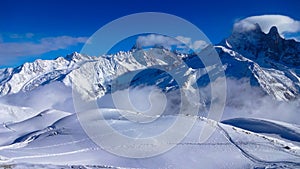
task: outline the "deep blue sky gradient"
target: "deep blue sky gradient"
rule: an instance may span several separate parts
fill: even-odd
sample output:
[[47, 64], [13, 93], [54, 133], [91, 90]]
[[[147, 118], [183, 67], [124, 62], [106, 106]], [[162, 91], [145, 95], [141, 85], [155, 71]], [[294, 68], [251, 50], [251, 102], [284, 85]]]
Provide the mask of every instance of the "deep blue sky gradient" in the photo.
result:
[[[24, 39], [11, 39], [7, 37], [11, 34], [21, 34], [32, 33], [36, 36], [30, 41], [34, 41], [44, 37], [68, 36], [77, 37], [82, 36], [89, 37], [102, 26], [111, 21], [118, 18], [129, 14], [141, 12], [163, 12], [173, 14], [183, 18], [198, 26], [207, 36], [213, 43], [217, 43], [230, 34], [234, 22], [249, 16], [268, 14], [277, 14], [286, 15], [300, 21], [300, 0], [233, 0], [219, 1], [207, 0], [203, 1], [181, 0], [153, 0], [149, 1], [135, 0], [87, 0], [83, 1], [69, 0], [0, 0], [0, 33], [3, 42], [12, 42], [24, 41]], [[77, 45], [65, 50], [55, 51], [37, 57], [46, 58], [52, 58], [58, 55], [64, 55], [73, 51], [80, 51], [82, 45]], [[25, 61], [31, 61], [32, 57], [20, 59], [18, 64]]]

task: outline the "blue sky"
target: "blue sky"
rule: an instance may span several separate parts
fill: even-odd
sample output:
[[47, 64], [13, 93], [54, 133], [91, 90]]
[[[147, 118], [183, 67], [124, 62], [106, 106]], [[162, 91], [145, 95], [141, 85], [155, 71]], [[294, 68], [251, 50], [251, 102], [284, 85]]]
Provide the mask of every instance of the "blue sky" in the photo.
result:
[[[139, 12], [164, 12], [179, 16], [189, 21], [199, 27], [213, 43], [217, 43], [229, 35], [235, 22], [248, 17], [269, 14], [278, 14], [288, 16], [297, 21], [300, 21], [300, 1], [296, 0], [247, 0], [243, 1], [239, 0], [215, 1], [196, 1], [186, 0], [182, 1], [172, 0], [167, 0], [163, 1], [159, 0], [144, 1], [138, 0], [121, 0], [117, 1], [113, 0], [87, 0], [83, 1], [69, 0], [45, 0], [41, 1], [35, 0], [0, 0], [0, 67], [15, 66], [19, 65], [27, 61], [32, 61], [37, 58], [48, 59], [52, 59], [58, 56], [64, 56], [75, 51], [79, 52], [85, 40], [102, 26], [113, 20], [126, 15]], [[285, 33], [288, 35], [299, 36], [299, 33]]]

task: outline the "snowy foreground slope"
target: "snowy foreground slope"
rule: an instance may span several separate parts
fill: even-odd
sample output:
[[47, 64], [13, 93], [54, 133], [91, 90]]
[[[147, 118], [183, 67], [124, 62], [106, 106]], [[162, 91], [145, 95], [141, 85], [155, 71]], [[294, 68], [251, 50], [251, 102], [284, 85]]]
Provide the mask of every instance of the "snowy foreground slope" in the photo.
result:
[[[222, 168], [226, 169], [237, 168], [300, 168], [300, 126], [292, 123], [297, 122], [299, 104], [298, 99], [300, 91], [299, 42], [283, 40], [275, 28], [270, 29], [270, 33], [264, 34], [258, 27], [250, 32], [234, 32], [231, 36], [212, 48], [216, 49], [224, 65], [207, 65], [206, 70], [198, 57], [192, 54], [180, 54], [161, 48], [155, 48], [140, 52], [136, 51], [120, 52], [116, 54], [95, 57], [74, 53], [64, 58], [60, 57], [54, 60], [38, 60], [32, 63], [26, 63], [16, 68], [0, 69], [0, 168], [173, 168]], [[138, 74], [130, 85], [134, 89], [136, 100], [142, 100], [140, 95], [144, 95], [154, 86], [171, 98], [167, 112], [161, 115], [158, 121], [146, 125], [132, 122], [119, 114], [108, 98], [110, 92], [115, 92], [111, 87], [111, 81], [120, 75], [124, 78], [130, 72], [165, 64], [163, 58], [167, 58], [173, 63], [180, 63], [185, 62], [191, 69], [187, 70], [191, 77], [200, 77], [197, 82], [202, 91], [200, 103], [203, 112], [193, 116], [174, 113], [180, 101], [176, 92], [179, 86], [168, 73], [153, 69], [149, 69]], [[106, 122], [123, 134], [138, 138], [155, 134], [168, 127], [179, 117], [191, 122], [195, 120], [195, 124], [184, 140], [179, 143], [169, 142], [158, 142], [152, 145], [140, 145], [127, 143], [128, 152], [133, 146], [142, 150], [166, 144], [175, 144], [174, 148], [167, 152], [154, 157], [137, 159], [120, 157], [109, 153], [94, 143], [83, 130], [74, 109], [71, 86], [74, 81], [81, 77], [86, 78], [73, 85], [83, 93], [86, 99], [98, 98], [101, 103], [101, 113], [105, 118]], [[201, 116], [209, 107], [209, 96], [207, 96], [207, 86], [210, 82], [207, 76], [207, 72], [217, 72], [224, 69], [228, 80], [228, 96], [223, 121], [217, 122]], [[205, 124], [215, 131], [205, 143], [199, 143], [199, 136]], [[276, 108], [272, 105], [268, 105], [266, 114], [264, 109], [255, 105], [267, 104], [266, 100], [274, 101], [276, 105], [287, 105], [280, 109], [279, 114], [271, 115]], [[246, 79], [248, 87], [252, 97], [238, 97], [249, 90], [242, 85], [233, 85], [232, 79], [239, 80]], [[93, 128], [98, 119], [99, 115], [94, 113], [88, 124]], [[111, 137], [112, 132], [93, 136], [99, 138]], [[180, 68], [174, 67], [173, 72], [181, 75]], [[191, 79], [185, 74], [179, 77], [183, 79]], [[94, 70], [97, 74], [97, 78], [90, 76]], [[286, 107], [293, 107], [290, 112], [286, 111]], [[262, 116], [256, 116], [257, 111], [262, 112]], [[88, 67], [83, 71], [77, 71], [83, 67]], [[118, 89], [123, 90], [125, 86], [120, 85]], [[140, 112], [132, 112], [134, 116]], [[90, 93], [90, 87], [95, 91]], [[286, 114], [292, 112], [297, 115]]]
[[[300, 148], [290, 142], [259, 134], [228, 125], [208, 120], [204, 118], [196, 117], [185, 117], [188, 118], [197, 118], [196, 124], [186, 138], [173, 149], [166, 153], [155, 157], [142, 159], [133, 159], [118, 157], [106, 152], [96, 145], [89, 139], [81, 128], [77, 120], [76, 115], [63, 112], [56, 112], [56, 110], [50, 110], [30, 118], [14, 124], [10, 124], [1, 127], [1, 140], [6, 140], [6, 143], [1, 142], [0, 152], [2, 165], [9, 164], [18, 166], [31, 168], [33, 163], [38, 168], [42, 166], [37, 164], [51, 164], [48, 168], [67, 168], [71, 165], [78, 165], [93, 168], [109, 167], [140, 168], [242, 168], [252, 168], [269, 167], [278, 168], [282, 167], [289, 168], [299, 168]], [[140, 127], [133, 123], [124, 119], [120, 119], [119, 115], [112, 109], [108, 109], [102, 112], [110, 116], [109, 122], [115, 126], [121, 128], [122, 132], [128, 132], [132, 134], [146, 133], [150, 130], [158, 130], [165, 127], [166, 123], [162, 122], [160, 125]], [[199, 132], [204, 124], [207, 123], [216, 130], [213, 135], [204, 143], [198, 143]], [[175, 116], [170, 115], [162, 117], [163, 121], [170, 121], [174, 120]], [[300, 128], [294, 127], [289, 130], [300, 133]], [[104, 136], [99, 135], [94, 137], [109, 137], [109, 134]], [[148, 145], [133, 145], [142, 148]], [[45, 118], [50, 124], [46, 125]], [[33, 132], [27, 133], [30, 128]], [[158, 143], [161, 144], [173, 144], [171, 143]], [[285, 129], [288, 126], [280, 126]]]

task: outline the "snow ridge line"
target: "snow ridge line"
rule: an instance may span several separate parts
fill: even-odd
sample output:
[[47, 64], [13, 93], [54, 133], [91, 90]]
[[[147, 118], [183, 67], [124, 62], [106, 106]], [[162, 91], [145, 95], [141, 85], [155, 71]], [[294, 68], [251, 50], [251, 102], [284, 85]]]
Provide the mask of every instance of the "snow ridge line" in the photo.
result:
[[284, 165], [289, 165], [291, 166], [288, 166], [293, 168], [297, 166], [298, 167], [300, 167], [300, 163], [298, 163], [290, 161], [269, 161], [263, 160], [257, 157], [252, 154], [249, 153], [240, 146], [233, 140], [228, 132], [222, 127], [221, 127], [219, 123], [218, 122], [217, 126], [222, 132], [222, 133], [228, 140], [231, 143], [237, 148], [238, 148], [245, 157], [255, 163], [261, 164], [264, 165], [270, 165], [278, 167], [283, 166], [288, 167], [286, 166]]

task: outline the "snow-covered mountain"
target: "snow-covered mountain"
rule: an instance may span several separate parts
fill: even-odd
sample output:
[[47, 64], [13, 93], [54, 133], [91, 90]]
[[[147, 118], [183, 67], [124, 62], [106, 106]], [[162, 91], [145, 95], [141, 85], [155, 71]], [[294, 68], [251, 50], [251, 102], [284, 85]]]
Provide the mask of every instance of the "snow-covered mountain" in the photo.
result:
[[255, 24], [253, 29], [240, 31], [238, 28], [234, 28], [231, 36], [226, 39], [222, 42], [223, 45], [228, 47], [235, 51], [239, 52], [239, 53], [247, 58], [254, 60], [259, 62], [263, 60], [270, 60], [274, 61], [290, 66], [300, 66], [300, 44], [293, 39], [289, 40], [282, 38], [279, 34], [276, 26], [271, 27], [271, 28], [267, 34], [263, 33], [259, 25]]
[[[204, 93], [209, 85], [208, 71], [217, 72], [224, 69], [227, 79], [249, 79], [250, 85], [261, 91], [262, 95], [270, 96], [279, 101], [291, 102], [299, 97], [300, 89], [300, 43], [293, 40], [286, 40], [280, 37], [276, 27], [272, 27], [268, 34], [263, 33], [258, 24], [254, 29], [246, 31], [234, 30], [231, 36], [214, 46], [208, 46], [204, 51], [214, 47], [218, 53], [223, 65], [209, 65], [205, 68], [198, 56], [191, 54], [183, 54], [162, 48], [155, 48], [144, 50], [133, 49], [130, 51], [96, 57], [77, 53], [51, 60], [37, 60], [32, 63], [27, 63], [15, 68], [0, 69], [0, 134], [0, 167], [33, 168], [110, 168], [114, 166], [132, 168], [194, 168], [200, 166], [204, 168], [296, 168], [300, 166], [300, 144], [299, 140], [300, 126], [268, 119], [254, 118], [242, 118], [228, 119], [222, 122], [218, 122], [199, 116], [186, 116], [187, 120], [196, 120], [195, 125], [185, 139], [168, 152], [152, 158], [138, 159], [124, 158], [110, 154], [94, 144], [88, 137], [82, 128], [73, 109], [69, 109], [73, 104], [71, 86], [75, 87], [86, 100], [96, 99], [107, 101], [106, 95], [112, 92], [112, 83], [116, 78], [125, 79], [139, 70], [143, 70], [133, 78], [130, 87], [154, 85], [170, 96], [177, 96], [178, 83], [172, 77], [170, 72], [179, 77], [181, 81], [188, 82], [198, 79], [197, 83]], [[172, 113], [161, 115], [160, 124], [138, 127], [131, 121], [120, 116], [112, 107], [103, 107], [102, 116], [109, 116], [106, 122], [125, 133], [138, 136], [152, 132], [168, 127], [168, 122], [176, 119], [178, 114]], [[199, 132], [205, 124], [217, 131], [204, 143], [198, 143]], [[174, 111], [181, 100], [173, 98], [170, 111]], [[129, 145], [142, 148], [158, 145], [133, 145]], [[201, 105], [206, 106], [206, 96], [200, 100]], [[119, 83], [116, 89], [121, 90], [127, 87]], [[168, 69], [169, 73], [160, 70], [156, 67]], [[44, 106], [36, 106], [35, 102], [40, 102]], [[136, 116], [140, 112], [133, 112]], [[170, 141], [166, 144], [175, 144]]]
[[255, 86], [259, 86], [268, 94], [279, 100], [287, 101], [298, 97], [300, 89], [300, 71], [299, 67], [300, 59], [300, 43], [293, 40], [284, 40], [279, 34], [276, 27], [272, 27], [267, 34], [263, 33], [259, 25], [257, 23], [254, 30], [242, 31], [234, 29], [232, 35], [224, 40], [219, 44], [215, 46], [224, 64], [227, 65], [226, 72], [227, 77], [241, 78], [246, 77], [251, 78], [251, 84]]
[[[171, 62], [182, 62], [181, 58], [185, 56], [181, 54], [175, 54], [165, 49], [151, 49], [147, 51], [137, 52], [133, 53], [132, 51], [126, 52], [122, 52], [112, 55], [93, 57], [80, 54], [76, 52], [64, 58], [60, 57], [54, 60], [37, 60], [32, 63], [26, 63], [16, 68], [8, 68], [0, 70], [1, 75], [0, 80], [0, 95], [3, 96], [13, 94], [20, 92], [25, 92], [33, 90], [38, 87], [56, 81], [61, 81], [67, 86], [71, 86], [72, 81], [79, 76], [84, 76], [90, 83], [94, 85], [95, 90], [108, 90], [109, 84], [106, 84], [118, 75], [121, 75], [127, 72], [137, 70], [156, 65], [166, 65], [167, 63], [158, 58], [168, 57], [172, 59]], [[159, 77], [151, 76], [156, 79], [142, 79], [148, 83], [153, 83], [159, 78], [165, 78], [169, 75], [158, 75], [162, 72], [158, 70], [154, 70], [150, 72], [160, 76]], [[168, 87], [166, 80], [172, 83], [172, 79], [168, 78], [157, 83], [156, 85], [163, 87]], [[87, 72], [82, 72], [82, 68], [79, 73], [76, 70], [83, 65], [88, 68], [83, 70]], [[84, 91], [84, 84], [75, 83], [75, 85], [81, 86]], [[97, 73], [97, 79], [94, 79], [93, 74]], [[140, 55], [140, 57], [132, 56], [134, 55]], [[135, 59], [137, 58], [141, 59], [138, 61]], [[172, 88], [172, 86], [168, 89]]]
[[73, 70], [77, 68], [82, 64], [88, 61], [92, 61], [94, 58], [81, 55], [77, 53], [72, 53], [74, 54], [69, 55], [64, 58], [60, 57], [54, 60], [42, 60], [38, 59], [32, 63], [26, 63], [18, 67], [14, 68], [8, 68], [0, 70], [1, 74], [0, 73], [1, 79], [0, 96], [17, 93], [21, 91], [24, 92], [32, 90], [44, 84], [50, 83], [58, 80], [62, 80]]
[[[268, 94], [279, 100], [285, 101], [297, 98], [300, 90], [300, 43], [293, 40], [286, 40], [280, 37], [276, 27], [272, 27], [268, 34], [263, 33], [257, 24], [255, 29], [241, 32], [238, 30], [234, 30], [231, 36], [225, 39], [219, 44], [214, 47], [219, 54], [225, 68], [226, 77], [237, 78], [250, 78], [252, 86], [259, 86]], [[163, 59], [159, 64], [156, 59], [163, 56], [171, 56], [176, 59], [176, 57], [182, 58], [190, 67], [203, 68], [203, 64], [192, 55], [174, 53], [162, 48], [156, 48], [136, 54], [135, 51], [122, 52], [112, 55], [97, 57], [83, 55], [78, 53], [74, 53], [65, 57], [60, 57], [54, 60], [37, 60], [32, 63], [26, 63], [16, 68], [8, 68], [0, 70], [0, 96], [17, 93], [21, 91], [26, 92], [34, 89], [39, 86], [50, 83], [54, 81], [61, 81], [68, 86], [71, 86], [72, 79], [76, 77], [74, 70], [84, 64], [88, 65], [100, 76], [97, 80], [98, 86], [96, 90], [107, 90], [107, 83], [115, 77], [114, 72], [118, 72], [122, 74], [128, 71], [150, 67], [158, 64], [163, 65]], [[143, 65], [141, 61], [136, 59], [137, 57], [132, 55], [140, 55], [139, 58], [142, 58], [147, 65]], [[149, 81], [141, 76], [144, 82], [153, 83], [157, 79]], [[172, 88], [172, 84], [161, 83], [161, 87], [168, 85]], [[168, 74], [164, 74], [158, 78], [164, 78]], [[204, 75], [202, 80], [208, 82]], [[154, 73], [149, 71], [148, 75]], [[155, 74], [160, 74], [163, 72], [158, 72]], [[152, 75], [152, 78], [158, 77]], [[93, 84], [95, 79], [88, 79], [93, 80]], [[88, 74], [92, 72], [85, 72]], [[200, 81], [199, 83], [205, 83]]]

